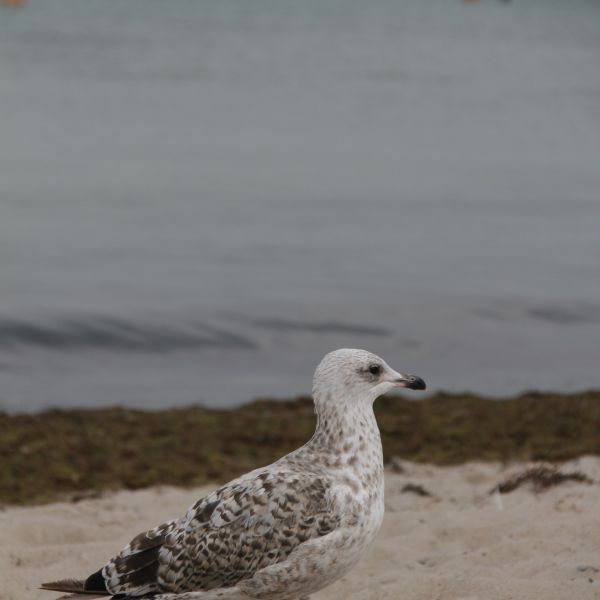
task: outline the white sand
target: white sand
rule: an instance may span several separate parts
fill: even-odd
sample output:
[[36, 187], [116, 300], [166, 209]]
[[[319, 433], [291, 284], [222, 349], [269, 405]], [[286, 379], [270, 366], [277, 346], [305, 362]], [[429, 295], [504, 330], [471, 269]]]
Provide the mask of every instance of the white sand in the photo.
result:
[[[523, 464], [505, 468], [491, 464], [470, 464], [446, 469], [405, 463], [405, 474], [387, 474], [386, 520], [374, 547], [350, 575], [314, 596], [313, 600], [539, 600], [600, 599], [600, 458], [589, 457], [567, 464], [563, 470], [579, 469], [598, 482], [591, 485], [568, 483], [539, 494], [523, 488], [501, 497], [487, 492], [508, 474], [523, 469]], [[155, 488], [146, 491], [114, 493], [97, 499], [27, 508], [9, 508], [0, 512], [0, 600], [54, 600], [59, 594], [36, 589], [40, 582], [66, 577], [83, 577], [95, 570], [137, 533], [181, 513], [210, 488], [190, 490]], [[422, 485], [436, 497], [428, 498], [400, 491], [408, 482]]]

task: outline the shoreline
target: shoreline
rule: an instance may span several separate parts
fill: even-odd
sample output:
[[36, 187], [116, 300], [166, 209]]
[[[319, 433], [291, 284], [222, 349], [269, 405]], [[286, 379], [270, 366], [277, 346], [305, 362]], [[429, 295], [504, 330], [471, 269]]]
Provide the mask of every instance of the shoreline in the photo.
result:
[[[125, 489], [134, 490], [159, 485], [192, 487], [212, 482], [223, 482], [259, 466], [265, 465], [306, 442], [313, 433], [314, 419], [312, 403], [308, 397], [294, 400], [271, 401], [260, 400], [229, 411], [193, 407], [154, 411], [141, 411], [122, 408], [67, 410], [53, 410], [38, 414], [0, 415], [0, 505], [32, 505], [70, 498], [82, 498], [99, 491]], [[559, 463], [585, 455], [600, 455], [600, 390], [574, 394], [531, 393], [500, 401], [459, 394], [436, 394], [417, 403], [399, 396], [378, 399], [375, 408], [381, 432], [386, 465], [397, 459], [432, 465], [456, 465], [475, 460], [489, 462], [541, 461]]]

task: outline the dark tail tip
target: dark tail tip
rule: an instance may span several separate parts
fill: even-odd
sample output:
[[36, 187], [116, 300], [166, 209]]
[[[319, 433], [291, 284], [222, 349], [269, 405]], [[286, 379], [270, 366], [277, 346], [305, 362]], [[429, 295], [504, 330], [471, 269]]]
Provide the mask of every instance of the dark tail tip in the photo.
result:
[[85, 594], [90, 593], [105, 594], [109, 594], [101, 570], [99, 570], [88, 577], [85, 581], [72, 579], [68, 579], [45, 583], [41, 584], [41, 589], [54, 591], [67, 592], [75, 594]]
[[102, 574], [102, 570], [101, 569], [88, 577], [83, 585], [83, 590], [89, 592], [108, 593], [106, 586], [105, 580]]
[[53, 582], [43, 583], [41, 585], [41, 589], [55, 591], [76, 593], [80, 593], [85, 591], [84, 582], [80, 580], [70, 579], [66, 579]]

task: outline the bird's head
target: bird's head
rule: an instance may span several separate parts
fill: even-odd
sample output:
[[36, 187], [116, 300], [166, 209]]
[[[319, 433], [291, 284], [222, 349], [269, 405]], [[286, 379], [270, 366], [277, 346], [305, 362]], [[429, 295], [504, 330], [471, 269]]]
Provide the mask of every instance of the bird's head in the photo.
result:
[[322, 359], [315, 372], [313, 380], [313, 396], [317, 406], [321, 403], [343, 398], [349, 402], [359, 402], [363, 401], [372, 402], [378, 397], [396, 388], [406, 388], [416, 390], [426, 390], [426, 384], [420, 377], [395, 371], [380, 357], [365, 350], [357, 349], [340, 349], [329, 353]]

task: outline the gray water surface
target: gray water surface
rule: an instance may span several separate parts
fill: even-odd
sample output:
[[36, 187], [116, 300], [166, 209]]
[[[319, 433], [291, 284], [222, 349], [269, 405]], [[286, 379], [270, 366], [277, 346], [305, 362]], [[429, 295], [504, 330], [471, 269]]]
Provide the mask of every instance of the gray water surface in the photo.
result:
[[311, 372], [323, 353], [340, 346], [365, 347], [383, 355], [394, 367], [419, 373], [433, 389], [470, 390], [501, 396], [527, 389], [572, 390], [600, 386], [600, 5], [595, 1], [519, 0], [466, 5], [454, 0], [346, 0], [168, 0], [30, 0], [21, 10], [0, 10], [0, 409], [30, 411], [47, 407], [119, 404], [148, 408], [200, 402], [213, 406], [235, 405], [259, 396], [283, 397], [310, 391]]

